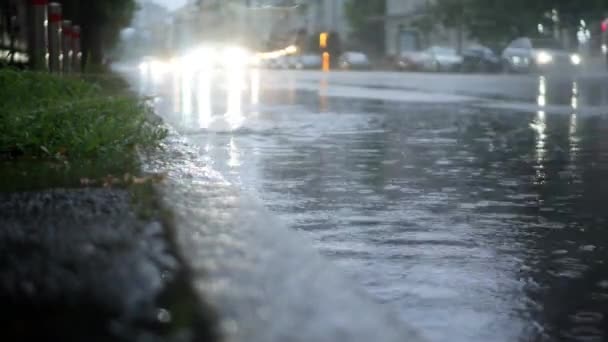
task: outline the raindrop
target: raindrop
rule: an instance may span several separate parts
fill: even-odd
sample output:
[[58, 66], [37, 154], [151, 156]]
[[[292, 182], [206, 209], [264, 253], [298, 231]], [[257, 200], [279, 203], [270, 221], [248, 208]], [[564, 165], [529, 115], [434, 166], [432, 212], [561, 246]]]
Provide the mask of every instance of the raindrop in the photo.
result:
[[223, 330], [227, 333], [229, 334], [233, 334], [237, 332], [238, 330], [238, 325], [236, 321], [232, 320], [224, 320], [221, 325]]
[[581, 341], [602, 341], [602, 332], [598, 329], [594, 327], [580, 326], [582, 327], [577, 327], [572, 329], [568, 335], [574, 340]]
[[592, 245], [591, 245], [580, 246], [579, 250], [586, 252], [593, 252], [596, 248], [596, 246]]
[[598, 283], [598, 286], [603, 289], [608, 289], [608, 280], [603, 280]]
[[171, 322], [172, 316], [171, 318], [171, 314], [168, 310], [161, 308], [157, 310], [157, 318], [159, 322], [166, 324]]
[[593, 312], [581, 311], [572, 316], [571, 315], [571, 320], [576, 323], [583, 324], [589, 324], [598, 323], [602, 321], [604, 316], [600, 313]]
[[396, 160], [386, 160], [381, 163], [384, 165], [394, 165], [398, 163], [400, 161]]

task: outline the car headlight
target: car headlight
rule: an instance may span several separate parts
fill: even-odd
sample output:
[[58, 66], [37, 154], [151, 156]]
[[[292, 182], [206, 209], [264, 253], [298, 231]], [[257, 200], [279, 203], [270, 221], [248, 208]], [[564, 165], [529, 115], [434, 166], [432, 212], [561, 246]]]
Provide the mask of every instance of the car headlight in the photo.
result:
[[579, 54], [574, 54], [570, 57], [572, 64], [576, 65], [580, 65], [582, 63], [582, 59]]
[[546, 52], [539, 52], [536, 57], [536, 62], [539, 64], [548, 64], [552, 62], [553, 60], [553, 56]]
[[513, 63], [517, 65], [521, 63], [521, 58], [518, 56], [514, 56], [512, 57]]

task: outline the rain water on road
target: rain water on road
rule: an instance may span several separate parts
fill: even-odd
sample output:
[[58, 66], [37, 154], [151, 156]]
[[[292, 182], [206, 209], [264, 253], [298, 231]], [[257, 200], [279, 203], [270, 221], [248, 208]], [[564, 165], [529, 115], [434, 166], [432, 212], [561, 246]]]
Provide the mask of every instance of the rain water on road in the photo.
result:
[[[230, 96], [230, 78], [215, 90], [195, 79], [173, 81], [156, 103], [163, 117], [196, 144], [212, 166], [241, 189], [256, 196], [291, 229], [306, 233], [319, 251], [376, 299], [397, 311], [402, 320], [415, 327], [432, 341], [601, 340], [608, 338], [608, 248], [608, 212], [604, 209], [608, 199], [608, 142], [603, 139], [608, 131], [608, 118], [571, 111], [567, 114], [482, 109], [466, 103], [455, 105], [408, 104], [360, 99], [323, 97], [323, 91], [302, 91], [286, 82], [283, 90], [259, 88], [256, 74], [245, 88], [246, 100]], [[214, 120], [213, 113], [228, 113], [224, 123], [235, 129], [229, 131]], [[196, 82], [198, 91], [182, 91]], [[209, 99], [222, 99], [220, 104], [208, 104]]]

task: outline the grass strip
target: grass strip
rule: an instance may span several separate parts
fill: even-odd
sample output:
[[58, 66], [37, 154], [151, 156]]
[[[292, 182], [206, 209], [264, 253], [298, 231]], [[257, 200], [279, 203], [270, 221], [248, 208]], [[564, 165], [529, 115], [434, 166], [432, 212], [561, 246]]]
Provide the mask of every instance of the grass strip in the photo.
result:
[[144, 100], [132, 95], [123, 80], [110, 74], [102, 76], [75, 78], [28, 71], [0, 69], [0, 191], [14, 191], [43, 189], [53, 187], [80, 187], [83, 179], [97, 179], [111, 175], [138, 174], [137, 150], [155, 149], [166, 136], [167, 132], [153, 117], [153, 113]]

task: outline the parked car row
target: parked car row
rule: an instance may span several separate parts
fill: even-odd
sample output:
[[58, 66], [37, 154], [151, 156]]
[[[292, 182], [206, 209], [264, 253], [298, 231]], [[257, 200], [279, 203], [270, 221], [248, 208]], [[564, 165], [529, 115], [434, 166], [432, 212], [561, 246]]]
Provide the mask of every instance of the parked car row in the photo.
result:
[[443, 47], [434, 46], [422, 51], [402, 53], [396, 62], [396, 67], [401, 70], [432, 71], [438, 72], [445, 71], [480, 72], [500, 72], [519, 73], [539, 71], [560, 70], [567, 68], [575, 68], [583, 63], [582, 59], [578, 54], [569, 52], [556, 41], [551, 39], [540, 39], [520, 38], [515, 40], [504, 50], [500, 56], [490, 49], [481, 45], [475, 45], [465, 49], [460, 56], [455, 49]]
[[[489, 73], [505, 72], [510, 73], [524, 73], [540, 71], [575, 69], [584, 62], [578, 54], [569, 52], [553, 39], [533, 39], [524, 37], [515, 40], [505, 48], [501, 54], [497, 54], [491, 49], [482, 45], [471, 45], [460, 54], [453, 48], [438, 46], [433, 46], [421, 51], [404, 52], [397, 58], [395, 67], [400, 70], [440, 72]], [[285, 56], [265, 61], [262, 66], [267, 68], [278, 69], [321, 69], [323, 61], [319, 54], [304, 54], [297, 56]], [[350, 51], [342, 54], [332, 64], [343, 70], [365, 70], [373, 68], [368, 56], [361, 52]]]
[[446, 71], [457, 71], [460, 67], [463, 61], [462, 56], [458, 55], [455, 49], [437, 46], [433, 46], [425, 50], [417, 52], [406, 52], [401, 55], [397, 62], [397, 68], [404, 70], [435, 71], [437, 72]]
[[[318, 54], [301, 54], [303, 55], [291, 56], [284, 56], [266, 60], [262, 62], [262, 67], [273, 69], [296, 69], [300, 70], [305, 69], [320, 69], [322, 66], [322, 57]], [[344, 53], [338, 57], [337, 65], [340, 69], [349, 70], [366, 70], [371, 69], [372, 64], [366, 54], [359, 52], [350, 51]]]

